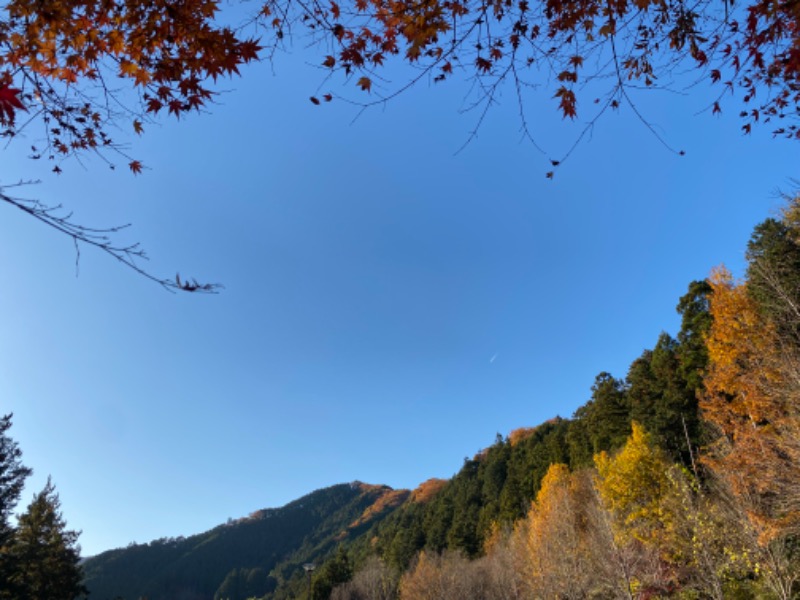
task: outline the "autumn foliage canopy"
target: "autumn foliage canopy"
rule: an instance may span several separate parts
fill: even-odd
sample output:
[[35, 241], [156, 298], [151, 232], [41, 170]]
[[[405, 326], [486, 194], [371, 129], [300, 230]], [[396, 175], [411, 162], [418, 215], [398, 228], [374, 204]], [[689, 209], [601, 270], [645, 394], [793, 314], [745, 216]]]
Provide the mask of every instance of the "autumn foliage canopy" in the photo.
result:
[[[217, 3], [212, 0], [159, 0], [144, 2], [129, 0], [70, 0], [42, 2], [26, 0], [15, 0], [6, 4], [0, 27], [0, 123], [4, 137], [12, 137], [31, 119], [37, 118], [44, 126], [41, 147], [34, 147], [35, 158], [46, 154], [50, 159], [86, 151], [121, 150], [108, 131], [127, 120], [137, 134], [143, 131], [142, 117], [165, 111], [177, 116], [204, 106], [213, 97], [209, 83], [221, 76], [238, 73], [239, 65], [255, 59], [260, 48], [253, 39], [241, 39], [230, 29], [214, 25]], [[119, 86], [120, 79], [131, 83], [135, 93], [133, 102]], [[131, 160], [128, 165], [136, 173], [142, 168], [140, 162]]]
[[[633, 86], [656, 88], [669, 85], [670, 76], [679, 65], [719, 85], [719, 98], [711, 105], [715, 113], [728, 92], [741, 98], [745, 132], [756, 122], [769, 122], [777, 135], [800, 137], [797, 121], [800, 96], [800, 9], [795, 1], [756, 0], [741, 6], [724, 1], [644, 0], [316, 0], [305, 2], [269, 0], [253, 9], [247, 28], [252, 38], [219, 23], [216, 0], [68, 0], [57, 1], [11, 0], [0, 19], [0, 127], [7, 138], [34, 121], [43, 126], [41, 141], [34, 149], [34, 156], [56, 158], [84, 151], [122, 150], [109, 131], [127, 122], [139, 134], [148, 117], [163, 112], [176, 116], [205, 107], [214, 95], [213, 84], [220, 77], [239, 73], [240, 66], [282, 46], [290, 34], [319, 49], [319, 66], [342, 75], [368, 95], [365, 104], [383, 101], [421, 79], [441, 81], [457, 75], [476, 81], [477, 105], [489, 106], [501, 83], [512, 83], [520, 100], [535, 87], [547, 84], [563, 117], [574, 118], [579, 113], [578, 93], [588, 88], [590, 115], [631, 102], [627, 91]], [[393, 87], [378, 72], [393, 57], [417, 67], [412, 80]], [[143, 165], [131, 159], [128, 166], [136, 173]]]
[[282, 0], [267, 0], [262, 13], [274, 31], [273, 44], [300, 22], [331, 50], [320, 61], [323, 67], [354, 75], [358, 87], [371, 92], [376, 72], [394, 55], [419, 67], [419, 75], [439, 82], [457, 73], [478, 81], [476, 104], [490, 104], [500, 84], [512, 81], [520, 98], [535, 87], [554, 82], [551, 92], [564, 118], [577, 116], [579, 91], [591, 81], [605, 81], [592, 101], [600, 112], [630, 102], [627, 91], [631, 86], [653, 87], [666, 86], [676, 65], [696, 69], [698, 79], [707, 78], [720, 86], [718, 99], [712, 103], [713, 112], [721, 111], [720, 99], [727, 92], [739, 94], [745, 105], [743, 129], [749, 132], [752, 122], [772, 121], [775, 134], [800, 137], [796, 122], [800, 90], [800, 12], [796, 3], [758, 0], [744, 7], [720, 1], [646, 0], [359, 0], [344, 2], [320, 0], [298, 5]]

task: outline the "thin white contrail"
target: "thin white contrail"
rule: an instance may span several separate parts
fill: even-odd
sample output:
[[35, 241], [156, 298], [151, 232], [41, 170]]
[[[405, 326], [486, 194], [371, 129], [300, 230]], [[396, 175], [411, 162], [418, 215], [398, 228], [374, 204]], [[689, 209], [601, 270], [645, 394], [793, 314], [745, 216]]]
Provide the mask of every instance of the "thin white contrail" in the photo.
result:
[[490, 358], [489, 363], [492, 364], [499, 355], [499, 353], [496, 353]]

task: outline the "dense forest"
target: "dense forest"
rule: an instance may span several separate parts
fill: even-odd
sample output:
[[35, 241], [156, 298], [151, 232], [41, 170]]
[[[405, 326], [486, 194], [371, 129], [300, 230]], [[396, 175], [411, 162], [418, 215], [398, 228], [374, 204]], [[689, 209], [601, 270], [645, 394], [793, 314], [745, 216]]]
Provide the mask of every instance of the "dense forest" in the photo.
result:
[[569, 419], [557, 417], [536, 427], [517, 429], [466, 461], [452, 480], [430, 480], [411, 492], [357, 483], [320, 490], [281, 509], [260, 512], [192, 538], [159, 541], [109, 552], [85, 561], [86, 583], [95, 598], [225, 600], [310, 598], [314, 600], [530, 599], [535, 598], [794, 598], [800, 595], [800, 398], [800, 196], [788, 200], [781, 215], [758, 224], [748, 245], [746, 276], [739, 282], [723, 267], [714, 270], [706, 281], [693, 281], [677, 304], [682, 326], [675, 336], [664, 333], [632, 363], [623, 378], [604, 372], [596, 377], [589, 400]]

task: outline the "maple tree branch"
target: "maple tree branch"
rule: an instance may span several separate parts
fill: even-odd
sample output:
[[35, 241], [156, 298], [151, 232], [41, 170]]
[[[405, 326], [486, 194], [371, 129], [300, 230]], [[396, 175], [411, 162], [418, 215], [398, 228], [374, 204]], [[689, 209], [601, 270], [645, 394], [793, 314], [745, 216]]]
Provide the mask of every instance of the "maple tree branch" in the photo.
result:
[[683, 150], [677, 150], [670, 145], [655, 129], [652, 123], [646, 120], [628, 94], [619, 63], [615, 39], [615, 35], [611, 34], [610, 38], [611, 48], [618, 81], [617, 89], [622, 97], [626, 100], [628, 104], [638, 119], [665, 148], [671, 152], [680, 156], [686, 155]]
[[180, 291], [189, 292], [216, 293], [224, 286], [213, 283], [198, 283], [195, 279], [181, 280], [180, 275], [176, 275], [175, 279], [159, 278], [138, 264], [136, 260], [149, 260], [144, 250], [136, 243], [126, 245], [114, 243], [112, 236], [128, 228], [130, 224], [101, 228], [93, 228], [78, 224], [72, 218], [72, 213], [58, 214], [64, 208], [60, 205], [47, 205], [37, 200], [25, 199], [11, 196], [5, 192], [7, 188], [30, 184], [35, 182], [21, 182], [13, 186], [0, 187], [0, 200], [15, 207], [62, 234], [71, 238], [76, 249], [76, 276], [79, 264], [81, 243], [94, 247], [111, 256], [124, 265], [143, 277], [158, 284], [168, 291], [173, 292]]
[[[479, 98], [470, 106], [466, 108], [463, 112], [470, 111], [483, 105], [483, 107], [473, 130], [469, 132], [468, 137], [462, 145], [455, 153], [456, 156], [465, 149], [476, 137], [492, 105], [496, 103], [495, 96], [499, 87], [504, 81], [508, 75], [508, 73], [513, 71], [513, 61], [500, 76], [499, 74], [495, 81], [489, 85], [484, 86], [480, 77], [478, 77], [476, 82], [483, 90], [483, 95]], [[534, 146], [538, 147], [534, 141]]]
[[528, 139], [533, 146], [537, 150], [543, 155], [547, 154], [535, 140], [529, 128], [526, 116], [521, 86], [524, 84], [520, 79], [516, 67], [516, 63], [512, 58], [511, 67], [513, 72], [520, 122], [521, 120], [521, 130], [524, 137]]
[[430, 75], [436, 67], [442, 64], [455, 55], [475, 29], [479, 27], [479, 22], [475, 21], [458, 40], [454, 40], [449, 49], [445, 51], [433, 61], [421, 68], [419, 73], [414, 77], [410, 79], [387, 95], [367, 102], [360, 102], [351, 100], [347, 98], [340, 98], [346, 102], [361, 108], [354, 121], [367, 109], [379, 105], [386, 105], [389, 101], [402, 94], [413, 87], [425, 77]]

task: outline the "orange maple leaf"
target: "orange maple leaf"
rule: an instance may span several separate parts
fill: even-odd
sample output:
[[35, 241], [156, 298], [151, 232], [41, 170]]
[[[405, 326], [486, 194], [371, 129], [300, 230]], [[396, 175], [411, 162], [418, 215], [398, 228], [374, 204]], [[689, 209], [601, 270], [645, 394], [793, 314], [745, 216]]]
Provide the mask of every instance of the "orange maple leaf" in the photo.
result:
[[363, 91], [370, 92], [372, 81], [367, 77], [363, 76], [358, 80], [357, 84]]

